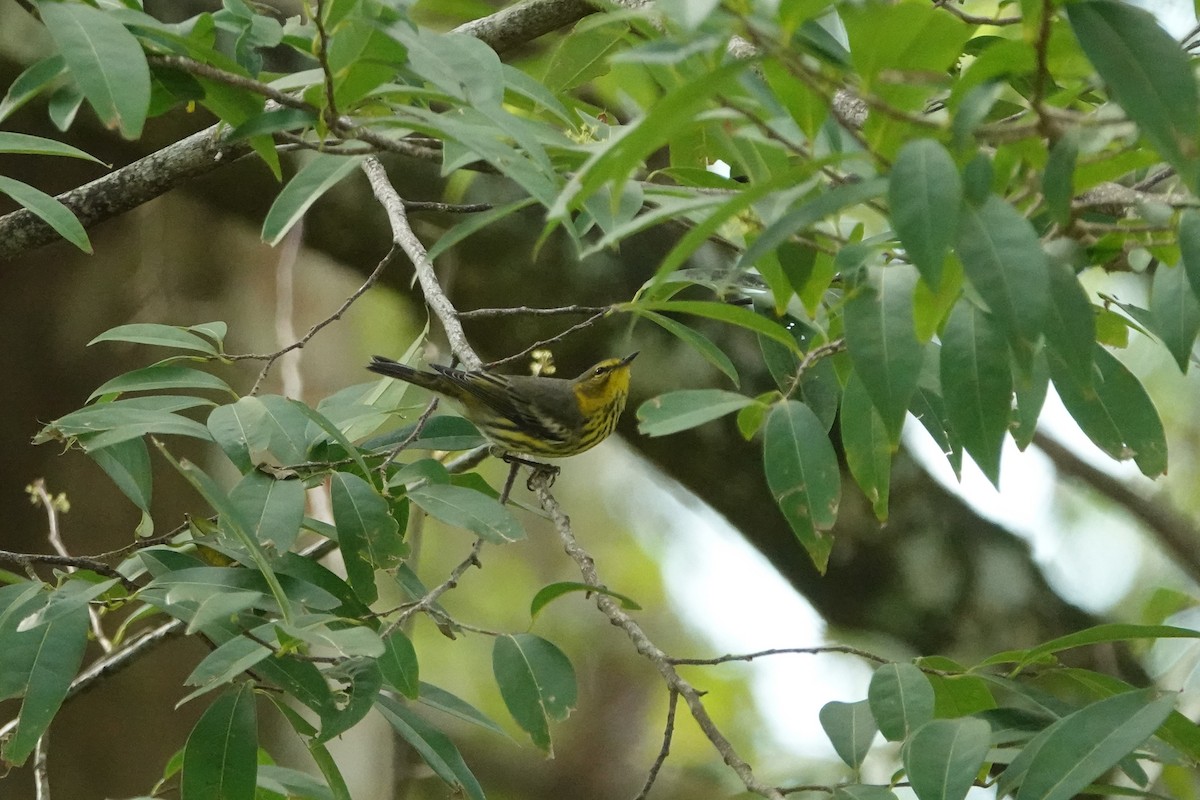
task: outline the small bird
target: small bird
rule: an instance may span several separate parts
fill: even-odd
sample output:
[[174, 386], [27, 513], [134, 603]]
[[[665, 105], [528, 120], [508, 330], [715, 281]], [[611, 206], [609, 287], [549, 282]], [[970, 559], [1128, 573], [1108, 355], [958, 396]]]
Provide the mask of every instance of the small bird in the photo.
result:
[[417, 370], [382, 356], [375, 355], [367, 368], [374, 372], [419, 386], [456, 401], [465, 417], [477, 426], [482, 434], [502, 449], [511, 453], [548, 457], [565, 457], [581, 453], [597, 445], [613, 432], [626, 403], [630, 380], [630, 363], [637, 356], [637, 352], [624, 357], [603, 360], [572, 380], [541, 376], [510, 376], [481, 371], [465, 371], [434, 364], [432, 373]]

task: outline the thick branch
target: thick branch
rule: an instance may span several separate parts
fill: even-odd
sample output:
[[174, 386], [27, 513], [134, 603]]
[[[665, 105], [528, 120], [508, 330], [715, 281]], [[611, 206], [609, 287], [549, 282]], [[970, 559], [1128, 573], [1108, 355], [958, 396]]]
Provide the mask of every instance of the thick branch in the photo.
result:
[[1172, 557], [1174, 562], [1193, 580], [1200, 582], [1200, 531], [1193, 522], [1179, 513], [1162, 497], [1145, 497], [1120, 480], [1085, 462], [1067, 448], [1047, 436], [1038, 433], [1033, 441], [1050, 459], [1059, 473], [1076, 479], [1121, 506], [1145, 524]]
[[[59, 195], [58, 199], [74, 212], [85, 228], [120, 215], [166, 193], [187, 179], [208, 173], [249, 153], [251, 148], [246, 141], [227, 142], [222, 126], [212, 126], [94, 181]], [[476, 37], [500, 53], [564, 26], [598, 10], [584, 0], [530, 0], [458, 27], [455, 32]], [[47, 224], [27, 210], [22, 209], [0, 217], [0, 259], [8, 259], [30, 250], [58, 241], [62, 238]], [[397, 141], [352, 127], [343, 134], [389, 150], [396, 149]], [[184, 60], [170, 65], [186, 69]]]

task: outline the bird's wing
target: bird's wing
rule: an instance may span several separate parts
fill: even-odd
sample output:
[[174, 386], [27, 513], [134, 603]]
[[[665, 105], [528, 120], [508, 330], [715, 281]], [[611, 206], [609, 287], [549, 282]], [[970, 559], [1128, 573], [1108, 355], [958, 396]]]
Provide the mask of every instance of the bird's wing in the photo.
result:
[[510, 422], [518, 429], [530, 435], [551, 441], [565, 442], [569, 437], [569, 429], [556, 421], [555, 409], [547, 409], [545, 414], [536, 413], [541, 404], [535, 402], [533, 393], [529, 391], [535, 384], [528, 383], [533, 378], [503, 376], [484, 372], [466, 372], [437, 365], [430, 366], [460, 387], [471, 398], [487, 409], [493, 416]]

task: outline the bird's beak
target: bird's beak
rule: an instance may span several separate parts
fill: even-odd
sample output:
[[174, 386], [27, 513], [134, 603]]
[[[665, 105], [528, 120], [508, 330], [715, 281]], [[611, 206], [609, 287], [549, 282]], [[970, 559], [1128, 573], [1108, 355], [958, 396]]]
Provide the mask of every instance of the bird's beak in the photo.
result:
[[627, 366], [638, 355], [640, 351], [635, 351], [635, 352], [619, 360], [619, 366]]

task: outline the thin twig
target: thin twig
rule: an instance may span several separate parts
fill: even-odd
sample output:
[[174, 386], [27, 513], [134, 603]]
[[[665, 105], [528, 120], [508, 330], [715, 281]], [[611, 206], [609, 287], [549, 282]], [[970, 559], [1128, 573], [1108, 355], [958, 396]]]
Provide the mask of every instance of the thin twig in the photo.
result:
[[806, 353], [801, 360], [791, 383], [785, 393], [785, 397], [791, 397], [798, 388], [803, 377], [813, 364], [822, 359], [842, 352], [846, 349], [845, 338], [839, 338], [813, 348]]
[[317, 58], [323, 77], [323, 85], [326, 101], [326, 107], [324, 111], [325, 119], [331, 124], [340, 118], [337, 108], [334, 89], [334, 81], [328, 57], [328, 38], [324, 26], [324, 15], [323, 0], [316, 0], [313, 20], [317, 35]]
[[147, 56], [147, 60], [151, 65], [176, 69], [223, 84], [255, 93], [283, 106], [312, 113], [315, 117], [320, 113], [316, 107], [300, 98], [278, 90], [269, 85], [248, 77], [229, 72], [185, 56], [152, 54]]
[[970, 14], [957, 6], [953, 0], [935, 0], [934, 5], [949, 12], [964, 22], [975, 25], [1006, 26], [1020, 24], [1022, 20], [1021, 16], [998, 17], [986, 17]]
[[641, 790], [634, 800], [644, 800], [653, 786], [660, 770], [669, 755], [673, 736], [679, 693], [671, 689], [669, 693], [669, 701], [661, 748], [648, 773], [647, 778]]
[[469, 568], [476, 567], [483, 568], [479, 558], [479, 554], [485, 542], [482, 538], [477, 538], [468, 556], [452, 569], [446, 580], [429, 590], [425, 595], [404, 608], [395, 620], [394, 619], [380, 635], [385, 638], [393, 632], [400, 629], [412, 616], [420, 612], [428, 612], [440, 597], [448, 591], [456, 587], [459, 581]]
[[363, 169], [367, 176], [374, 194], [386, 211], [391, 227], [394, 243], [404, 251], [412, 263], [427, 303], [441, 322], [452, 350], [468, 370], [479, 370], [483, 362], [470, 346], [458, 318], [457, 312], [441, 288], [426, 250], [409, 225], [403, 201], [391, 183], [382, 164], [375, 157], [369, 157], [363, 161]]
[[788, 648], [776, 648], [742, 654], [727, 654], [722, 656], [707, 658], [669, 658], [670, 663], [677, 665], [691, 665], [710, 666], [739, 661], [748, 662], [763, 657], [786, 654], [798, 654], [815, 655], [835, 653], [853, 655], [878, 664], [888, 663], [888, 659], [852, 646], [840, 645], [824, 645], [810, 647]]
[[[671, 690], [678, 693], [684, 700], [697, 724], [724, 761], [737, 775], [748, 791], [773, 800], [782, 800], [783, 796], [777, 788], [765, 784], [755, 776], [751, 767], [737, 752], [732, 744], [708, 714], [698, 691], [678, 673], [666, 653], [653, 643], [638, 623], [614, 600], [606, 594], [596, 593], [595, 600], [597, 606], [613, 625], [622, 629], [640, 654], [653, 664]], [[577, 565], [585, 583], [599, 589], [604, 585], [598, 575], [593, 557], [580, 546], [573, 533], [569, 519], [549, 490], [549, 474], [536, 470], [530, 479], [530, 486], [536, 494], [542, 507], [550, 517], [567, 553]]]
[[537, 316], [590, 315], [609, 311], [615, 306], [596, 306], [571, 305], [562, 307], [538, 308], [525, 306], [502, 308], [484, 308], [458, 312], [459, 319], [489, 318], [520, 315]]
[[[126, 587], [135, 590], [139, 588], [136, 583], [130, 581], [109, 564], [94, 557], [80, 556], [66, 556], [55, 554], [39, 554], [19, 553], [0, 549], [0, 562], [5, 562], [19, 566], [27, 570], [37, 564], [43, 564], [49, 566], [60, 566], [72, 569], [87, 569], [107, 577], [120, 579]], [[41, 580], [34, 574], [30, 577], [35, 580]]]
[[420, 436], [425, 426], [439, 405], [439, 397], [431, 398], [425, 409], [416, 421], [412, 432], [390, 450], [387, 456], [377, 469], [381, 477], [386, 477], [386, 471], [389, 465], [409, 446]]
[[298, 340], [274, 353], [229, 355], [224, 357], [231, 360], [262, 360], [266, 362], [262, 368], [250, 392], [252, 395], [257, 393], [275, 361], [290, 351], [304, 347], [320, 330], [342, 317], [354, 302], [377, 283], [385, 268], [390, 262], [397, 248], [393, 247], [378, 263], [375, 268], [360, 287], [344, 301], [334, 313], [312, 326], [306, 334]]
[[45, 730], [38, 739], [35, 746], [33, 765], [33, 769], [35, 788], [35, 800], [50, 800], [51, 796], [50, 791], [48, 766], [49, 730]]
[[486, 364], [486, 368], [491, 368], [518, 360], [536, 350], [557, 342], [576, 332], [592, 325], [609, 315], [609, 309], [605, 309], [583, 321], [572, 326], [556, 335], [534, 343], [517, 353], [507, 357]]

